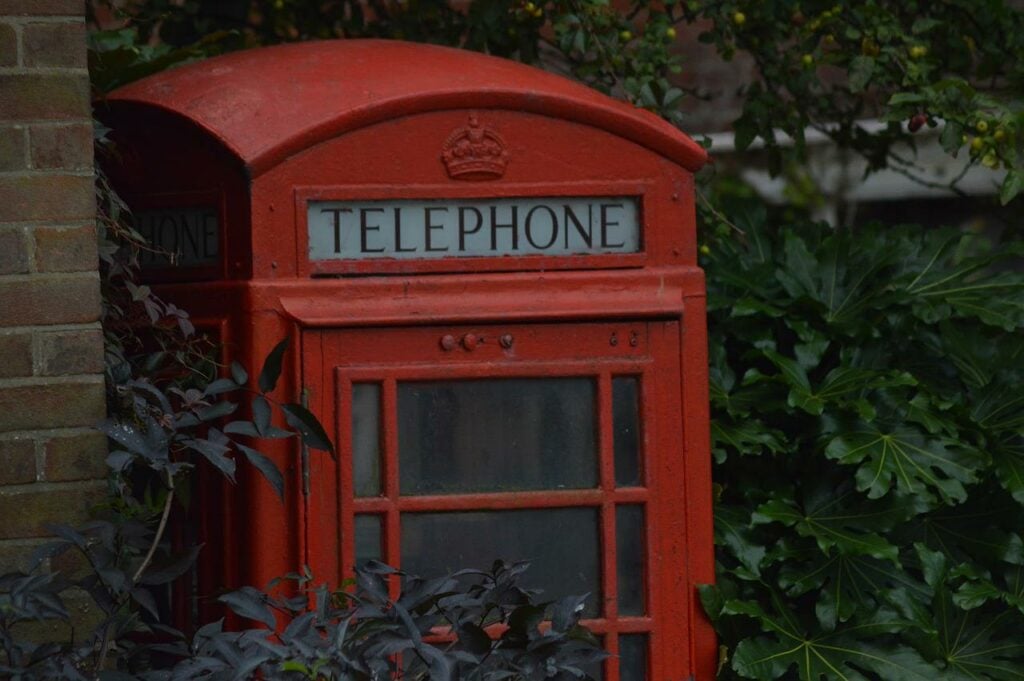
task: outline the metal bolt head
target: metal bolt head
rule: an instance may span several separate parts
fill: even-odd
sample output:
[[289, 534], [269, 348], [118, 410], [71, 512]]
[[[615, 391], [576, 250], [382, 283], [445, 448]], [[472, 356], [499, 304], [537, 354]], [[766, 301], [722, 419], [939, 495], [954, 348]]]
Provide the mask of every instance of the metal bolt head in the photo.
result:
[[479, 341], [478, 337], [472, 333], [467, 333], [462, 339], [462, 344], [464, 348], [468, 351], [474, 351]]
[[456, 346], [457, 342], [455, 338], [449, 334], [445, 334], [440, 340], [440, 344], [441, 348], [445, 351], [449, 351], [453, 350]]
[[511, 348], [514, 342], [514, 337], [510, 334], [504, 334], [499, 337], [499, 342], [502, 348], [509, 349]]

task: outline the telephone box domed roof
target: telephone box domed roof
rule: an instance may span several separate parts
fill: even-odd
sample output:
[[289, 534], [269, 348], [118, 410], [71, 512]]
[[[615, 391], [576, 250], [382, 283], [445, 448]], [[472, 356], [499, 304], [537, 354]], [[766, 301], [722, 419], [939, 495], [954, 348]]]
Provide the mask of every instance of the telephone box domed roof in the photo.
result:
[[253, 176], [261, 174], [295, 153], [347, 132], [395, 118], [425, 112], [456, 109], [503, 109], [543, 115], [603, 129], [654, 151], [692, 172], [707, 162], [706, 152], [690, 138], [652, 113], [608, 97], [581, 84], [523, 64], [458, 49], [386, 40], [338, 40], [289, 44], [237, 52], [178, 67], [119, 88], [107, 97], [113, 108], [138, 106], [159, 109], [186, 118], [218, 140], [242, 161]]

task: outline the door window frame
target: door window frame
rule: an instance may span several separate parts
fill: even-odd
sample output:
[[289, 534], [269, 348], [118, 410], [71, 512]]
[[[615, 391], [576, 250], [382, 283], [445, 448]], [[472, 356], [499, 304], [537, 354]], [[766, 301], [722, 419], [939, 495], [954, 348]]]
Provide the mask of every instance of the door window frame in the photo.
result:
[[[306, 352], [305, 374], [321, 378], [329, 423], [333, 424], [338, 450], [338, 464], [318, 473], [329, 477], [321, 499], [308, 499], [306, 556], [316, 575], [325, 574], [339, 582], [352, 576], [355, 563], [355, 515], [372, 514], [381, 516], [383, 561], [401, 567], [401, 512], [460, 511], [586, 507], [599, 509], [599, 565], [601, 601], [597, 616], [582, 622], [601, 638], [612, 657], [605, 662], [604, 679], [619, 681], [618, 636], [628, 634], [647, 634], [648, 680], [686, 673], [690, 659], [688, 621], [692, 596], [661, 598], [666, 589], [686, 589], [688, 564], [685, 548], [686, 520], [683, 478], [671, 479], [683, 473], [682, 400], [679, 384], [681, 338], [678, 321], [623, 324], [545, 324], [544, 338], [557, 339], [557, 327], [606, 335], [608, 354], [580, 360], [571, 345], [552, 344], [548, 351], [522, 358], [466, 353], [437, 360], [434, 353], [424, 351], [424, 358], [406, 355], [395, 362], [344, 363], [344, 335], [365, 330], [318, 330], [312, 334], [337, 335], [337, 344], [319, 342], [320, 352]], [[401, 495], [398, 465], [398, 382], [470, 379], [593, 377], [596, 383], [598, 486], [587, 489], [574, 489]], [[381, 481], [379, 496], [355, 497], [350, 433], [352, 385], [377, 382], [381, 387], [379, 444]], [[620, 616], [618, 610], [616, 507], [636, 504], [644, 507], [644, 614]], [[612, 394], [614, 377], [637, 377], [640, 486], [616, 487]], [[496, 324], [481, 326], [461, 325], [437, 328], [437, 334], [484, 333], [495, 338], [512, 326]], [[422, 329], [380, 329], [380, 358], [402, 342], [406, 331], [422, 337]], [[626, 355], [613, 338], [625, 345], [632, 341], [628, 328], [643, 329], [638, 351]], [[535, 325], [516, 323], [518, 329]]]

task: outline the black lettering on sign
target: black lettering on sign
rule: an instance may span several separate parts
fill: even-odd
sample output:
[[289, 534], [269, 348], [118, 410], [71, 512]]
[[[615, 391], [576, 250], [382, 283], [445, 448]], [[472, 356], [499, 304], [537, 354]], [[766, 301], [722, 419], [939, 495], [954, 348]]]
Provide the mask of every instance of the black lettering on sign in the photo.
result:
[[395, 244], [395, 250], [400, 253], [407, 252], [416, 252], [415, 244], [406, 248], [402, 246], [402, 231], [401, 210], [398, 206], [393, 209], [394, 236]]
[[341, 213], [352, 213], [352, 208], [341, 208], [323, 208], [321, 212], [334, 214], [333, 215], [334, 253], [342, 253], [342, 232]]
[[511, 247], [509, 250], [514, 251], [518, 250], [518, 206], [513, 205], [508, 207], [511, 213], [510, 222], [504, 223], [499, 222], [498, 214], [498, 206], [490, 206], [490, 213], [491, 241], [491, 251], [495, 252], [499, 251], [498, 244], [498, 229], [507, 229], [511, 230]]
[[424, 238], [425, 250], [428, 252], [440, 252], [449, 251], [448, 247], [433, 247], [432, 234], [433, 231], [442, 230], [445, 228], [445, 223], [439, 223], [435, 224], [433, 221], [433, 213], [438, 212], [448, 213], [448, 207], [426, 207], [424, 210]]
[[385, 213], [385, 208], [368, 208], [364, 207], [360, 209], [360, 248], [363, 253], [382, 253], [386, 250], [384, 246], [377, 248], [372, 248], [368, 247], [369, 231], [379, 232], [381, 228], [379, 224], [375, 225], [370, 225], [367, 219], [369, 213]]
[[611, 220], [609, 213], [612, 209], [622, 210], [624, 205], [620, 203], [614, 204], [608, 204], [602, 203], [600, 207], [601, 229], [601, 244], [602, 248], [619, 248], [623, 246], [625, 242], [613, 242], [609, 241], [608, 229], [619, 226], [619, 222]]
[[307, 210], [309, 256], [311, 261], [375, 259], [434, 259], [460, 257], [547, 256], [575, 256], [627, 254], [641, 252], [640, 197], [616, 196], [560, 196], [554, 197], [347, 200], [343, 201], [310, 201]]
[[[554, 244], [558, 237], [559, 227], [556, 214], [553, 209], [546, 205], [541, 204], [530, 209], [525, 218], [525, 231], [526, 237], [531, 246], [539, 250], [546, 250]], [[547, 216], [546, 220], [547, 224], [546, 228], [537, 224], [546, 222], [544, 216], [536, 220], [533, 218], [538, 211], [542, 211], [546, 212]], [[535, 238], [535, 230], [543, 235], [543, 229], [547, 229], [549, 237], [546, 242], [539, 238]]]
[[[466, 251], [466, 237], [479, 232], [483, 224], [483, 216], [481, 212], [478, 208], [470, 206], [462, 206], [458, 208], [458, 231], [459, 235], [458, 242], [458, 250], [462, 252]], [[475, 216], [475, 226], [471, 229], [467, 229], [466, 224], [466, 214], [472, 212]]]
[[[140, 265], [145, 268], [189, 268], [208, 267], [218, 264], [220, 257], [220, 229], [217, 209], [212, 207], [144, 210], [134, 212], [135, 228], [151, 246], [140, 253]], [[347, 209], [324, 209], [343, 211]]]
[[570, 243], [571, 233], [569, 227], [570, 220], [576, 233], [588, 249], [593, 247], [592, 218], [592, 205], [587, 204], [587, 222], [585, 230], [583, 225], [572, 207], [568, 204], [563, 204], [563, 212], [564, 214], [563, 223], [565, 227], [564, 232], [564, 245], [566, 249], [570, 249]]

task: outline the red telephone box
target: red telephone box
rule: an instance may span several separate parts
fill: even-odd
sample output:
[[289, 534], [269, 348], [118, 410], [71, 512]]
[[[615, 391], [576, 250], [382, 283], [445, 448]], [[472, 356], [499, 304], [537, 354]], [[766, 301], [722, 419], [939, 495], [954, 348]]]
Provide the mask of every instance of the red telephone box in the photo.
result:
[[445, 48], [380, 41], [342, 41], [291, 45], [237, 53], [172, 70], [120, 89], [110, 97], [108, 117], [120, 146], [121, 165], [111, 173], [150, 239], [179, 258], [149, 263], [160, 292], [221, 338], [227, 355], [254, 370], [281, 337], [293, 338], [293, 364], [279, 389], [289, 401], [302, 396], [336, 439], [338, 459], [305, 454], [289, 441], [272, 450], [289, 483], [284, 506], [256, 475], [204, 502], [204, 529], [218, 554], [199, 591], [243, 583], [260, 584], [306, 564], [319, 579], [338, 583], [362, 560], [374, 557], [424, 575], [495, 560], [531, 559], [530, 584], [556, 594], [591, 592], [586, 621], [613, 654], [603, 672], [608, 681], [712, 679], [717, 659], [713, 634], [697, 603], [695, 585], [714, 580], [703, 274], [696, 264], [693, 173], [707, 160], [700, 146], [657, 117], [551, 74], [508, 61]]

